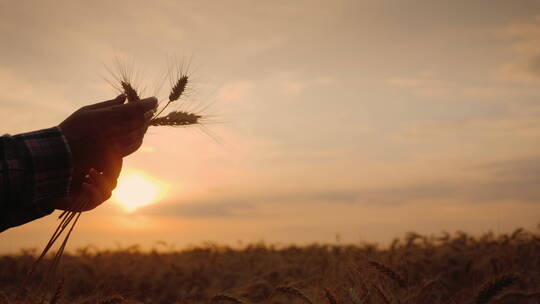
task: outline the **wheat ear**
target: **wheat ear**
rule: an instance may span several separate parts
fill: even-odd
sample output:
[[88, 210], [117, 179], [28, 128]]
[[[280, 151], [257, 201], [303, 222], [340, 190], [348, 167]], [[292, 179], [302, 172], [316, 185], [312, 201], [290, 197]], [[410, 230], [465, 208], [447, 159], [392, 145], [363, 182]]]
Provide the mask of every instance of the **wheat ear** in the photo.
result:
[[518, 277], [514, 275], [503, 275], [486, 284], [485, 285], [478, 294], [476, 302], [478, 304], [485, 304], [489, 302], [493, 298], [503, 290], [508, 287], [515, 283], [518, 279]]
[[373, 267], [379, 272], [390, 278], [397, 283], [400, 287], [405, 288], [407, 287], [407, 284], [405, 280], [402, 276], [392, 269], [390, 267], [378, 262], [374, 261], [369, 261], [369, 264]]
[[128, 102], [135, 102], [140, 101], [140, 98], [138, 94], [136, 89], [134, 88], [130, 82], [126, 80], [122, 80], [121, 82], [121, 86], [123, 91], [126, 95], [126, 100], [127, 98]]
[[115, 296], [108, 299], [101, 301], [100, 304], [119, 304], [124, 302], [124, 299], [122, 297], [118, 296]]
[[161, 113], [173, 102], [179, 99], [185, 90], [187, 86], [189, 79], [190, 78], [186, 75], [181, 75], [176, 81], [172, 87], [169, 95], [169, 99], [166, 105], [155, 115], [154, 114], [154, 118], [158, 118]]
[[372, 284], [377, 293], [383, 300], [385, 304], [391, 304], [390, 300], [388, 298], [381, 288], [377, 285], [376, 284]]
[[336, 298], [334, 294], [327, 288], [325, 290], [325, 296], [330, 304], [337, 304], [339, 303]]
[[299, 290], [291, 286], [278, 286], [276, 289], [276, 291], [292, 295], [297, 297], [301, 299], [308, 304], [313, 304], [313, 302], [303, 293]]
[[56, 304], [59, 302], [64, 285], [65, 278], [62, 278], [59, 283], [54, 294], [49, 303], [50, 304]]
[[178, 100], [180, 98], [186, 87], [189, 79], [187, 75], [182, 75], [176, 82], [172, 88], [169, 96], [169, 100], [170, 102]]
[[183, 111], [173, 111], [166, 116], [153, 118], [150, 122], [150, 126], [185, 126], [189, 125], [198, 124], [199, 120], [203, 116], [192, 113]]
[[221, 294], [213, 297], [212, 296], [211, 302], [218, 302], [222, 301], [234, 303], [239, 304], [245, 304], [242, 301], [234, 297], [227, 295]]

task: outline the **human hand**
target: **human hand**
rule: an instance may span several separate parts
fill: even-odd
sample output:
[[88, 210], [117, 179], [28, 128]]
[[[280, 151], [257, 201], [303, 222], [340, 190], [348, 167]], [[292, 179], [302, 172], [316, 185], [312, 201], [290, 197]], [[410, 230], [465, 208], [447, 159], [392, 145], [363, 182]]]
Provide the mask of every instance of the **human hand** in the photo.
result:
[[42, 206], [54, 209], [78, 212], [92, 210], [110, 198], [115, 187], [116, 187], [118, 177], [121, 171], [122, 163], [122, 158], [117, 159], [109, 159], [109, 170], [105, 172], [100, 172], [92, 167], [85, 176], [80, 188], [80, 190], [71, 192], [68, 197], [57, 199], [52, 199], [41, 203]]
[[150, 120], [157, 105], [157, 100], [153, 97], [145, 99], [135, 103], [124, 104], [126, 99], [125, 95], [119, 95], [115, 99], [83, 107], [72, 114], [59, 125], [71, 149], [73, 161], [73, 171], [71, 192], [76, 194], [80, 192], [84, 178], [91, 168], [103, 173], [114, 171], [111, 167], [121, 159], [137, 150], [141, 145]]

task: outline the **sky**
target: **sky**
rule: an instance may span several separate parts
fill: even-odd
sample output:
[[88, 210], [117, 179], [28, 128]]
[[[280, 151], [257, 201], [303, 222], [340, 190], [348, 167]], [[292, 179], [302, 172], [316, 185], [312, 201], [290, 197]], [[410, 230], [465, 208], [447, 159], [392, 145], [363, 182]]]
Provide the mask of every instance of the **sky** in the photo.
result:
[[[128, 213], [113, 199], [83, 215], [70, 241], [70, 249], [90, 245], [100, 248], [114, 248], [139, 244], [145, 248], [164, 246], [182, 248], [207, 242], [237, 246], [263, 241], [277, 245], [340, 242], [344, 243], [375, 242], [385, 244], [411, 230], [427, 235], [460, 230], [475, 234], [491, 231], [503, 233], [521, 227], [535, 231], [540, 220], [540, 1], [480, 0], [476, 1], [402, 0], [344, 1], [20, 1], [0, 0], [0, 133], [15, 134], [55, 126], [76, 109], [118, 95], [106, 80], [117, 57], [139, 72], [146, 95], [156, 94], [155, 85], [176, 62], [190, 62], [191, 86], [182, 106], [203, 110], [210, 120], [199, 128], [150, 128], [141, 149], [125, 159], [122, 177], [139, 175], [159, 186], [159, 199]], [[0, 253], [44, 246], [57, 224], [54, 214], [0, 234]], [[157, 97], [167, 97], [164, 90]]]

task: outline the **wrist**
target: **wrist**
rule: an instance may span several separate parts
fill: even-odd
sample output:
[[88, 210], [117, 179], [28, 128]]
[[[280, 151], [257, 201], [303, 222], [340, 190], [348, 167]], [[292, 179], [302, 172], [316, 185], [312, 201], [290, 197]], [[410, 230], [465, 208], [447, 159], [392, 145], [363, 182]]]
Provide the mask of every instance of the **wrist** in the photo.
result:
[[18, 135], [28, 150], [32, 174], [27, 178], [32, 179], [32, 192], [33, 196], [32, 201], [34, 202], [68, 196], [72, 171], [72, 159], [70, 147], [59, 126], [22, 134]]

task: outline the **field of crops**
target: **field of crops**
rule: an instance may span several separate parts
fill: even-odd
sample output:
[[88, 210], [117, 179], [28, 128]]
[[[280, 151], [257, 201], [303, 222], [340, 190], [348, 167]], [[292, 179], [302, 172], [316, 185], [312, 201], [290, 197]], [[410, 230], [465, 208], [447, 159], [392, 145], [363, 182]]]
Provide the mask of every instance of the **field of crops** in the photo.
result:
[[520, 229], [511, 234], [496, 236], [490, 233], [475, 237], [460, 232], [427, 237], [412, 233], [394, 241], [387, 249], [372, 244], [338, 245], [322, 245], [278, 247], [266, 244], [254, 244], [235, 249], [209, 244], [177, 251], [162, 249], [144, 252], [135, 247], [107, 251], [84, 248], [65, 254], [55, 279], [39, 283], [52, 256], [38, 270], [37, 275], [25, 282], [26, 274], [35, 260], [37, 251], [25, 251], [15, 255], [0, 256], [0, 303], [7, 303], [182, 303], [346, 303], [350, 304], [373, 303], [540, 303], [540, 233]]

